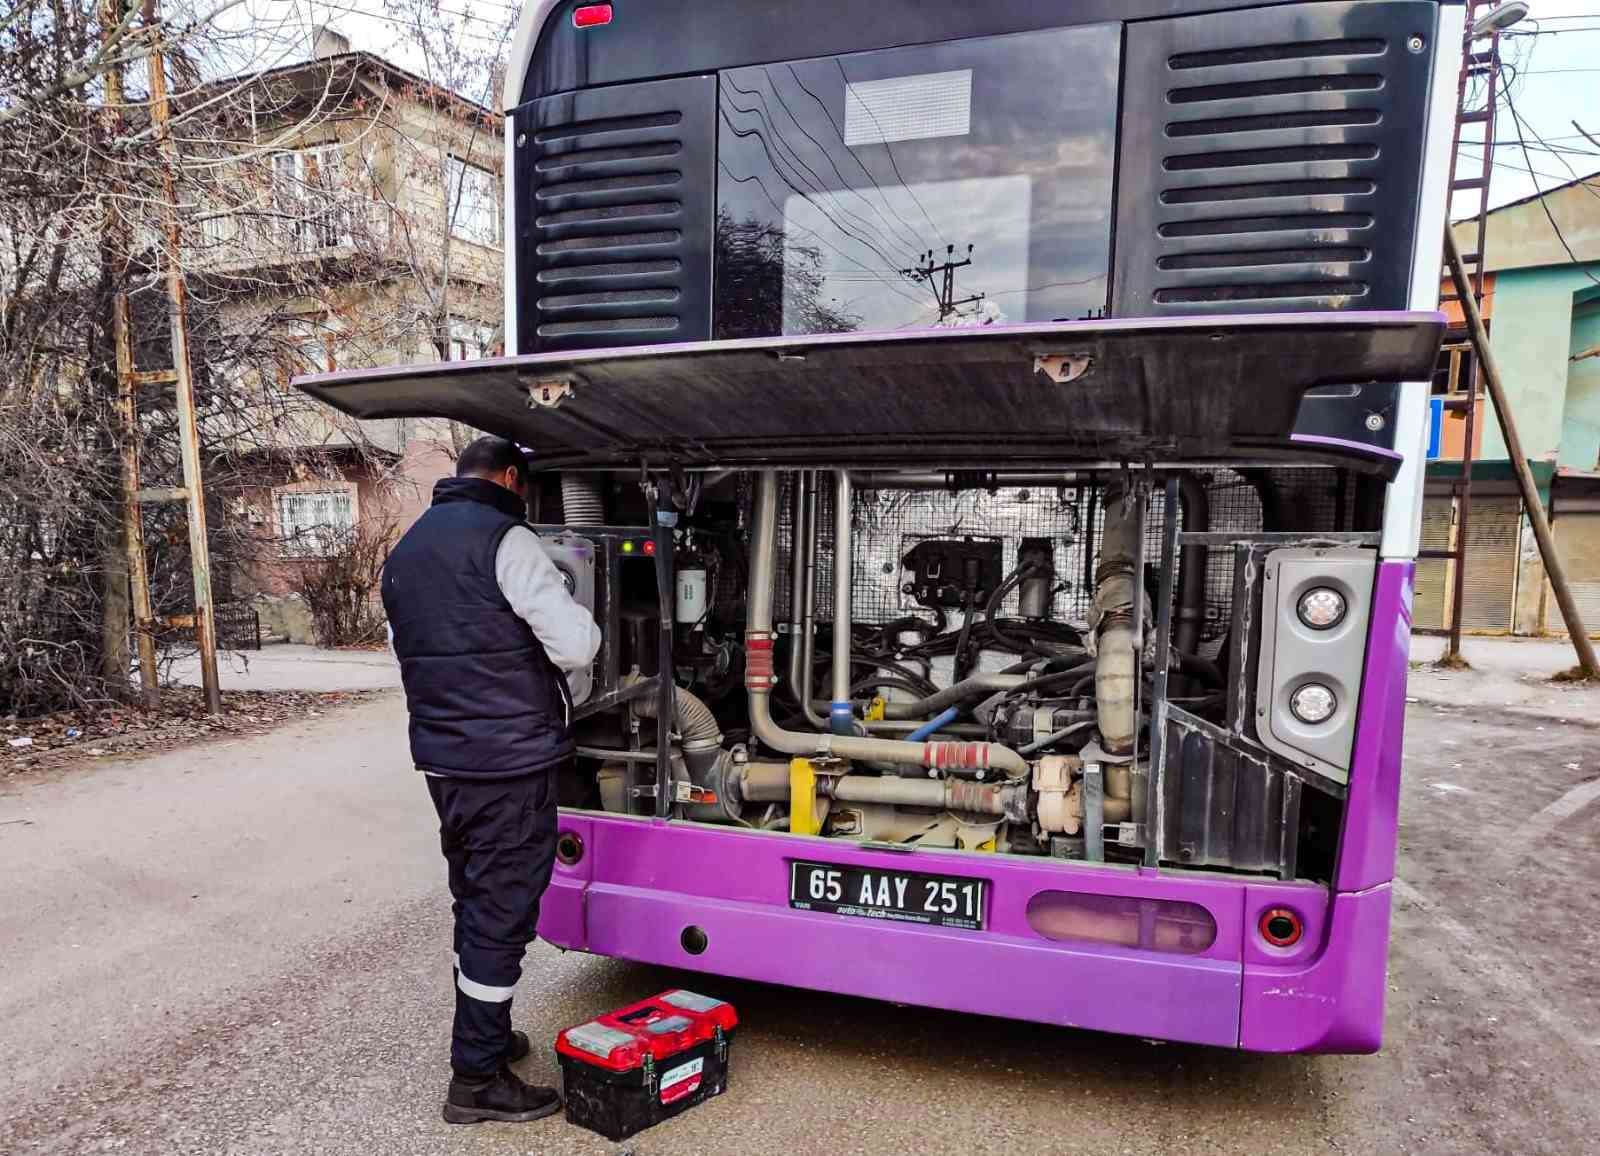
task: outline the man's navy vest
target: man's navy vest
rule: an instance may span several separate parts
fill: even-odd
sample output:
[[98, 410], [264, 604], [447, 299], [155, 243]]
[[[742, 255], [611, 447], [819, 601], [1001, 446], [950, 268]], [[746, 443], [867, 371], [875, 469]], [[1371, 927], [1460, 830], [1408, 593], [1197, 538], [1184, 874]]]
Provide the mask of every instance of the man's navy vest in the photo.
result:
[[486, 479], [453, 476], [436, 482], [431, 506], [394, 547], [383, 570], [382, 597], [400, 664], [410, 717], [409, 738], [417, 769], [461, 778], [508, 778], [543, 770], [567, 758], [573, 751], [567, 683], [527, 624], [513, 610], [497, 584], [496, 557], [503, 535], [523, 521], [524, 505], [514, 493]]

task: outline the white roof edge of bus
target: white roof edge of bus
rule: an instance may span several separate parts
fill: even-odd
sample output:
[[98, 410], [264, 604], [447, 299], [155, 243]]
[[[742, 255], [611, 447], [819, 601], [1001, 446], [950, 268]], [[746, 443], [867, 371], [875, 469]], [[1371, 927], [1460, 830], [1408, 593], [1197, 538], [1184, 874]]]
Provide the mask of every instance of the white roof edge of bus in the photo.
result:
[[530, 0], [524, 6], [511, 43], [505, 78], [504, 105], [508, 111], [524, 102], [522, 93], [527, 71], [542, 28], [552, 10], [557, 7], [561, 0]]
[[[1433, 255], [1442, 244], [1449, 199], [1448, 185], [1454, 122], [1454, 106], [1465, 25], [1465, 9], [1459, 6], [1439, 6], [1434, 32], [1434, 60], [1429, 92], [1421, 187], [1418, 203], [1409, 307], [1414, 310], [1434, 310], [1439, 304], [1441, 270]], [[1380, 556], [1393, 559], [1414, 559], [1419, 549], [1426, 461], [1429, 381], [1402, 383], [1396, 408], [1394, 448], [1403, 455], [1400, 471], [1389, 487], [1381, 535]]]

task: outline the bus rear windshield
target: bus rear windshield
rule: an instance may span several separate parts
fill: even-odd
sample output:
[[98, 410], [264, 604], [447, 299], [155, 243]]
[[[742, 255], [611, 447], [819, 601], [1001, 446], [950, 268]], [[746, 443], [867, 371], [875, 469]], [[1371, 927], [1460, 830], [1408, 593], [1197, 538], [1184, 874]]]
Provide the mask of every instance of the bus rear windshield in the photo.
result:
[[716, 336], [728, 338], [1077, 319], [1101, 315], [1107, 306], [1120, 26], [1104, 24], [732, 69], [720, 74], [718, 133], [718, 203], [714, 303]]

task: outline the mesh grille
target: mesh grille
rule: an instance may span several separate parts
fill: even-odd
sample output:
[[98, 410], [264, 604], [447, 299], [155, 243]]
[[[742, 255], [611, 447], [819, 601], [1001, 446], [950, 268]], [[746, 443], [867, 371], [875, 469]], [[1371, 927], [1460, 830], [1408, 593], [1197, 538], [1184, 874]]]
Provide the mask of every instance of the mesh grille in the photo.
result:
[[[852, 617], [858, 622], [882, 624], [910, 615], [932, 617], [902, 589], [909, 575], [898, 564], [913, 544], [928, 537], [999, 538], [1006, 569], [1014, 565], [1022, 538], [1052, 539], [1058, 587], [1051, 602], [1051, 617], [1058, 622], [1085, 623], [1093, 597], [1093, 571], [1100, 551], [1102, 490], [1093, 484], [1058, 487], [1008, 487], [995, 490], [856, 492], [853, 525]], [[1340, 474], [1324, 469], [1279, 468], [1266, 472], [1291, 525], [1300, 530], [1355, 529], [1354, 502], [1340, 495]], [[1211, 530], [1255, 533], [1265, 528], [1257, 483], [1231, 470], [1199, 471], [1206, 490]], [[1205, 613], [1201, 639], [1213, 644], [1226, 633], [1230, 624], [1234, 558], [1229, 546], [1207, 550]], [[819, 538], [816, 578], [816, 617], [819, 622], [831, 621], [833, 593], [833, 504], [831, 475], [823, 474], [818, 499]], [[794, 481], [791, 473], [780, 490], [779, 523], [780, 554], [774, 601], [776, 617], [783, 622], [791, 618]], [[1161, 546], [1162, 512], [1159, 495], [1152, 505], [1146, 528], [1146, 557], [1154, 576]], [[1018, 596], [1014, 591], [1001, 604], [1002, 617], [1018, 614]], [[949, 628], [959, 627], [960, 613], [950, 613]], [[1176, 587], [1182, 571], [1181, 561], [1174, 576]]]

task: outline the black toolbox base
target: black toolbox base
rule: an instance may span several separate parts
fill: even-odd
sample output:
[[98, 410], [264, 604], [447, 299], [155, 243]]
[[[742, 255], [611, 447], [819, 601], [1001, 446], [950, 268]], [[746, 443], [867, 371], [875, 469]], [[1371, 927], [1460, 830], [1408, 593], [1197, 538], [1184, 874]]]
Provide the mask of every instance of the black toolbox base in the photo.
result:
[[[727, 1088], [729, 1040], [707, 1041], [654, 1065], [626, 1073], [614, 1073], [562, 1054], [558, 1056], [563, 1076], [566, 1121], [593, 1131], [612, 1141], [620, 1141], [675, 1116], [713, 1096], [721, 1094]], [[699, 1061], [698, 1086], [674, 1099], [674, 1075]], [[693, 1076], [678, 1078], [686, 1082]]]

